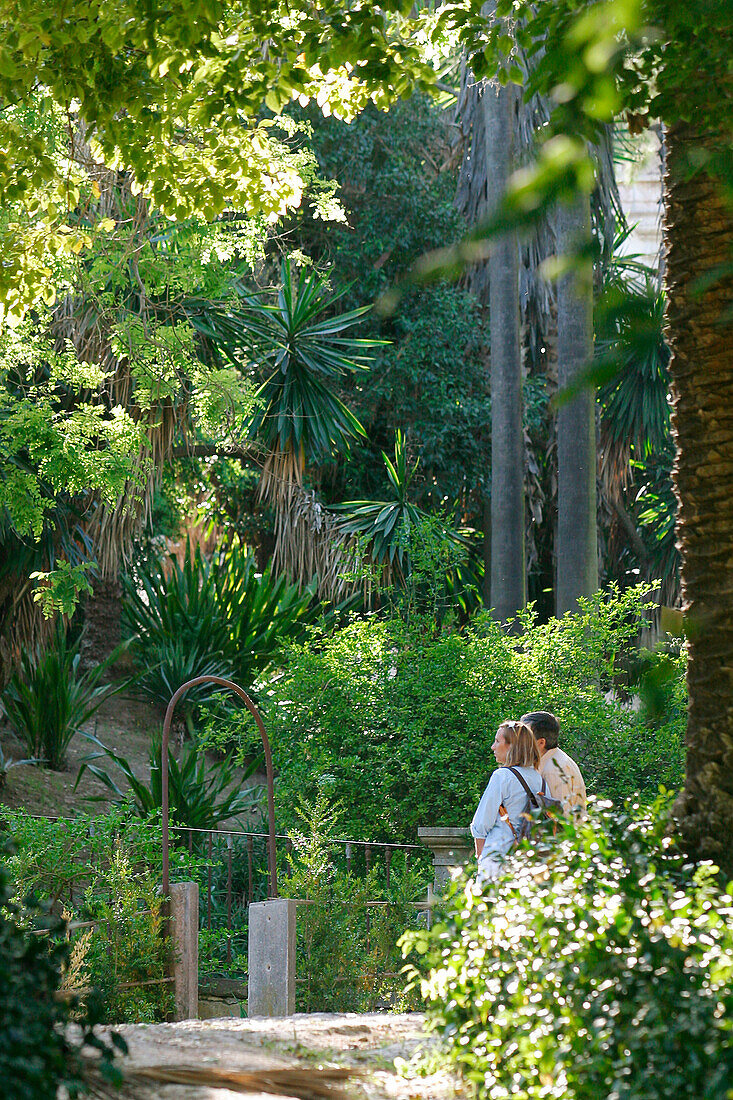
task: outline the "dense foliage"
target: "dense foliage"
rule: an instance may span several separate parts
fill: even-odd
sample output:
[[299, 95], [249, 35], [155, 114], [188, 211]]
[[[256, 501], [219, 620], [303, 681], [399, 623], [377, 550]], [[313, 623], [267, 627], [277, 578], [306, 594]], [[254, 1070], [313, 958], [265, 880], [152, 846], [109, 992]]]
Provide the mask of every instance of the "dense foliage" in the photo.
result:
[[[13, 884], [13, 904], [20, 906], [31, 893], [67, 920], [85, 925], [72, 931], [64, 954], [63, 990], [71, 1002], [93, 1007], [96, 1015], [108, 1022], [164, 1020], [171, 1007], [171, 991], [166, 978], [170, 947], [162, 928], [161, 865], [161, 830], [159, 818], [141, 822], [128, 813], [117, 809], [108, 814], [93, 816], [79, 813], [72, 819], [38, 819], [19, 811], [3, 811], [3, 824], [11, 833], [15, 847], [7, 865]], [[196, 871], [197, 860], [178, 847], [171, 851], [172, 876], [188, 878]]]
[[[101, 1065], [110, 1080], [117, 1080], [111, 1062], [112, 1049], [91, 1035], [91, 1015], [82, 1015], [82, 1045], [73, 1043], [65, 1029], [70, 1020], [70, 1002], [58, 996], [70, 949], [63, 939], [64, 923], [41, 909], [35, 902], [29, 901], [22, 907], [12, 899], [16, 888], [11, 884], [8, 865], [0, 863], [0, 1072], [5, 1100], [45, 1100], [56, 1095], [59, 1087], [64, 1086], [72, 1098], [83, 1091], [80, 1045], [95, 1046], [102, 1054]], [[50, 936], [31, 934], [31, 930], [47, 929]], [[11, 853], [5, 847], [4, 860]]]
[[[299, 909], [297, 924], [297, 973], [300, 987], [297, 991], [297, 1011], [373, 1011], [377, 1006], [406, 1007], [399, 970], [401, 961], [397, 941], [404, 930], [418, 926], [420, 917], [414, 904], [424, 898], [430, 871], [423, 865], [410, 867], [402, 854], [393, 859], [388, 881], [381, 866], [375, 865], [363, 875], [344, 869], [342, 845], [334, 844], [343, 814], [321, 790], [314, 803], [300, 802], [298, 828], [291, 832], [293, 851], [279, 885], [282, 896], [307, 899], [308, 903]], [[419, 999], [412, 997], [411, 1007], [416, 1007]]]
[[[336, 499], [377, 498], [389, 485], [380, 459], [382, 451], [390, 452], [398, 428], [408, 436], [412, 459], [419, 459], [416, 502], [435, 506], [465, 498], [485, 484], [490, 416], [486, 351], [481, 312], [474, 297], [461, 287], [445, 283], [409, 289], [396, 312], [368, 317], [366, 331], [386, 343], [373, 350], [370, 376], [353, 380], [348, 392], [350, 404], [367, 430], [367, 441], [321, 479], [323, 492]], [[298, 246], [318, 263], [331, 265], [330, 277], [336, 286], [350, 288], [347, 300], [356, 304], [377, 299], [393, 287], [413, 262], [427, 250], [446, 246], [466, 230], [454, 206], [456, 162], [450, 107], [440, 107], [424, 96], [414, 95], [383, 113], [369, 107], [351, 124], [310, 114], [313, 131], [313, 146], [324, 174], [337, 181], [347, 221], [326, 226], [321, 220], [305, 216], [297, 227]]]
[[304, 5], [199, 3], [190, 8], [152, 10], [137, 0], [128, 0], [122, 8], [74, 9], [72, 19], [64, 4], [31, 3], [20, 10], [10, 2], [0, 9], [4, 40], [0, 101], [11, 107], [0, 134], [7, 165], [0, 177], [0, 198], [15, 209], [17, 221], [5, 225], [7, 266], [0, 295], [6, 313], [15, 318], [44, 295], [50, 297], [48, 261], [78, 253], [87, 242], [76, 211], [84, 211], [86, 227], [96, 229], [103, 216], [95, 207], [100, 189], [75, 165], [63, 168], [63, 158], [44, 145], [42, 134], [23, 132], [16, 115], [39, 95], [41, 114], [58, 112], [92, 149], [89, 159], [130, 174], [131, 186], [167, 217], [212, 219], [225, 208], [272, 218], [299, 202], [304, 184], [296, 164], [283, 162], [270, 118], [262, 117], [264, 106], [277, 113], [294, 98], [315, 99], [324, 110], [353, 114], [374, 96], [385, 102], [408, 91], [414, 79], [423, 77], [417, 47], [400, 38], [399, 4], [391, 3], [346, 17], [337, 4]]
[[[286, 639], [300, 635], [304, 625], [312, 616], [310, 591], [301, 592], [284, 577], [274, 578], [270, 567], [259, 573], [254, 557], [248, 548], [236, 541], [212, 561], [188, 544], [182, 567], [174, 557], [140, 563], [135, 575], [124, 578], [123, 622], [132, 639], [131, 652], [140, 670], [138, 688], [164, 708], [181, 683], [200, 675], [215, 675], [233, 679], [248, 690], [256, 674], [274, 660]], [[192, 713], [218, 689], [202, 684], [190, 690], [179, 705], [190, 725]]]
[[357, 838], [414, 840], [418, 825], [457, 826], [469, 821], [494, 764], [490, 748], [499, 721], [535, 709], [552, 709], [561, 721], [563, 746], [578, 760], [591, 791], [617, 800], [631, 794], [653, 795], [660, 781], [674, 787], [682, 776], [684, 715], [683, 658], [669, 658], [670, 681], [661, 707], [652, 719], [608, 692], [628, 680], [626, 669], [644, 609], [639, 591], [597, 596], [583, 604], [583, 612], [541, 624], [526, 612], [522, 635], [510, 634], [481, 614], [464, 631], [434, 635], [423, 622], [408, 627], [402, 620], [372, 617], [353, 623], [329, 637], [318, 636], [291, 648], [287, 667], [260, 692], [278, 771], [278, 819], [288, 821], [299, 796], [313, 798], [323, 777], [330, 777], [333, 793], [346, 806], [345, 832]]
[[733, 1044], [730, 1037], [733, 995], [733, 886], [723, 891], [707, 865], [694, 869], [669, 836], [665, 799], [649, 811], [594, 809], [589, 820], [566, 824], [564, 835], [515, 852], [501, 881], [481, 886], [475, 879], [464, 880], [447, 900], [444, 918], [433, 929], [406, 936], [432, 1021], [444, 1036], [451, 1056], [484, 1098], [590, 1100], [613, 1096], [625, 1100], [675, 1100], [684, 1095], [720, 1100], [733, 1088]]

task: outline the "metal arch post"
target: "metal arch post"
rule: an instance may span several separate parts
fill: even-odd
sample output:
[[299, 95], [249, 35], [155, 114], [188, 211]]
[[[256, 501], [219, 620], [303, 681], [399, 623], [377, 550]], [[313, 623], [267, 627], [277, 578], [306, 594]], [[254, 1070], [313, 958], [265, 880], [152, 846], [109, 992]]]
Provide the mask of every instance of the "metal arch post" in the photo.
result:
[[264, 749], [267, 781], [268, 823], [268, 856], [269, 898], [278, 898], [276, 858], [276, 848], [273, 765], [270, 744], [262, 719], [253, 701], [240, 686], [229, 680], [211, 675], [203, 675], [190, 680], [179, 687], [169, 701], [164, 718], [161, 748], [162, 824], [162, 891], [165, 898], [170, 894], [168, 761], [170, 729], [175, 708], [179, 700], [189, 688], [202, 683], [214, 683], [232, 691], [241, 698], [255, 719], [260, 733]]

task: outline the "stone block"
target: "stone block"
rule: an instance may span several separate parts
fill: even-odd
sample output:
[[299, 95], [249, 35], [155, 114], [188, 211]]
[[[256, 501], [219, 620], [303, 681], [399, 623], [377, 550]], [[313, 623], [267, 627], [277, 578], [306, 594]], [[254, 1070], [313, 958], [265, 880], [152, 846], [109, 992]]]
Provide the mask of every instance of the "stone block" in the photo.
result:
[[473, 852], [473, 841], [468, 828], [444, 827], [439, 828], [427, 827], [419, 827], [418, 838], [432, 851], [434, 870], [434, 891], [440, 894], [449, 881], [454, 870], [462, 870]]
[[198, 913], [199, 904], [198, 884], [189, 882], [170, 885], [171, 944], [173, 956], [174, 1000], [174, 1019], [178, 1021], [197, 1018], [198, 1006]]
[[292, 1015], [295, 1011], [296, 929], [296, 902], [291, 899], [273, 899], [251, 904], [249, 910], [248, 967], [248, 1016], [261, 1016], [276, 1017]]

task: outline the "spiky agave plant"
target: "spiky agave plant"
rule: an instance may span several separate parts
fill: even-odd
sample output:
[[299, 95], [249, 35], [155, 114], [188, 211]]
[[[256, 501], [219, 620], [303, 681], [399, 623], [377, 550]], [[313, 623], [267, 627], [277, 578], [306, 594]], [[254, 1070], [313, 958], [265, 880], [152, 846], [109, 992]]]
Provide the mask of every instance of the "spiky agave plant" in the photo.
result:
[[350, 331], [369, 310], [368, 306], [340, 313], [337, 306], [348, 288], [334, 294], [329, 292], [326, 276], [303, 270], [296, 274], [289, 259], [284, 259], [281, 268], [281, 284], [275, 303], [260, 294], [242, 294], [239, 306], [222, 316], [209, 312], [205, 319], [192, 318], [194, 325], [234, 361], [248, 360], [252, 368], [268, 375], [255, 394], [258, 404], [251, 423], [250, 435], [260, 441], [267, 451], [262, 480], [262, 493], [277, 501], [292, 483], [300, 484], [306, 464], [325, 461], [336, 452], [347, 452], [352, 442], [365, 436], [361, 424], [334, 391], [342, 378], [368, 370], [366, 351], [379, 341], [355, 338]]

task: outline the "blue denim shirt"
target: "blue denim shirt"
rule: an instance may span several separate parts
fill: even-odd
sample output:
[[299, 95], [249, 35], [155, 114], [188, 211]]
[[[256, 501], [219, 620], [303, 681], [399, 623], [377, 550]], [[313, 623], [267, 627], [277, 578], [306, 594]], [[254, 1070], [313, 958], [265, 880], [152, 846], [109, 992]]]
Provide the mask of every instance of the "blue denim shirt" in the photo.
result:
[[[514, 842], [514, 836], [509, 826], [499, 815], [499, 807], [503, 804], [513, 826], [518, 833], [523, 813], [527, 812], [529, 799], [523, 786], [507, 767], [498, 767], [491, 776], [471, 823], [470, 829], [474, 838], [484, 838], [485, 842], [480, 859], [506, 854]], [[516, 768], [534, 794], [542, 789], [543, 778], [537, 769], [527, 767]]]

